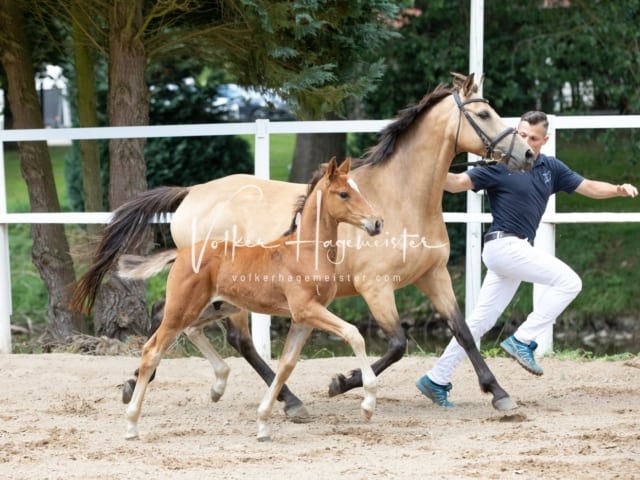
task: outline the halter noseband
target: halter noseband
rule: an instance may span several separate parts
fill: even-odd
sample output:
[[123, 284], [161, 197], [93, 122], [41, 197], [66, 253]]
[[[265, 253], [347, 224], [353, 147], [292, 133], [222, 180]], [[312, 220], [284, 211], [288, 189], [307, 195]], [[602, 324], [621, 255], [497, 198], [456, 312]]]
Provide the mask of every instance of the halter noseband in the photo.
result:
[[500, 158], [511, 158], [517, 132], [514, 128], [510, 127], [499, 134], [492, 140], [473, 119], [465, 107], [469, 103], [477, 102], [490, 103], [485, 98], [472, 98], [463, 102], [459, 95], [458, 90], [454, 90], [453, 95], [460, 112], [458, 125], [456, 133], [455, 144], [454, 150], [456, 155], [458, 152], [457, 147], [461, 124], [461, 118], [463, 114], [469, 123], [480, 138], [486, 149], [485, 158], [493, 158], [496, 146], [505, 138], [509, 135], [513, 135], [507, 154], [500, 151]]

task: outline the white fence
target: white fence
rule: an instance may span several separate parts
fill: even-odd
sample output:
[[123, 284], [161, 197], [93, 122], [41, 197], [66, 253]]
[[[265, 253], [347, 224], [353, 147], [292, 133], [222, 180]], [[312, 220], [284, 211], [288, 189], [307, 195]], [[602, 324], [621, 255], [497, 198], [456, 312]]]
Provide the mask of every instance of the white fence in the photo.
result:
[[[11, 353], [11, 338], [10, 319], [12, 311], [9, 254], [8, 225], [22, 223], [52, 223], [75, 224], [109, 223], [111, 216], [110, 212], [64, 213], [7, 213], [4, 159], [4, 141], [65, 141], [91, 139], [212, 136], [246, 134], [255, 135], [255, 172], [258, 177], [269, 178], [269, 135], [274, 134], [298, 133], [377, 132], [388, 124], [390, 120], [362, 121], [283, 122], [270, 122], [266, 120], [258, 120], [254, 123], [244, 123], [122, 127], [78, 128], [34, 130], [0, 130], [0, 259], [0, 353]], [[468, 224], [467, 247], [468, 270], [466, 284], [466, 302], [467, 312], [473, 307], [480, 285], [481, 223], [491, 223], [491, 214], [474, 211], [463, 213], [444, 213], [445, 222]], [[536, 245], [553, 252], [555, 248], [554, 224], [562, 223], [629, 222], [640, 222], [640, 213], [555, 213], [555, 199], [551, 199], [536, 239]], [[640, 128], [640, 116], [551, 117], [550, 139], [544, 151], [551, 154], [555, 153], [555, 130], [564, 129]], [[269, 316], [252, 315], [252, 333], [256, 347], [263, 357], [270, 358]], [[551, 347], [551, 331], [547, 339], [540, 339], [541, 351], [548, 351]], [[515, 127], [518, 118], [506, 118], [506, 122]], [[621, 181], [625, 173], [619, 172]], [[534, 287], [534, 300], [537, 293]]]

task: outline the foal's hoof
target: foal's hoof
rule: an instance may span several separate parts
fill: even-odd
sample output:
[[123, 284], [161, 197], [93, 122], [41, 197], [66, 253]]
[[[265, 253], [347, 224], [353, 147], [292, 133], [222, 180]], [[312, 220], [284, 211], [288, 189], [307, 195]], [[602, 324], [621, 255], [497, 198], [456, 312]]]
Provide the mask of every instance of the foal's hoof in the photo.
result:
[[373, 410], [369, 410], [364, 408], [361, 408], [361, 415], [362, 419], [366, 422], [369, 422], [371, 419], [373, 415]]
[[129, 379], [123, 384], [122, 393], [122, 401], [124, 404], [128, 404], [131, 400], [136, 383], [137, 382], [133, 379]]
[[333, 397], [343, 393], [345, 391], [346, 381], [346, 377], [342, 374], [336, 374], [332, 379], [329, 386], [329, 392], [328, 390], [329, 397]]
[[284, 411], [286, 416], [294, 423], [307, 423], [311, 422], [311, 417], [305, 406], [302, 404], [298, 404], [290, 407], [285, 406]]
[[210, 397], [212, 401], [213, 402], [217, 402], [221, 399], [223, 394], [216, 391], [212, 388], [210, 392]]
[[510, 396], [507, 396], [500, 399], [493, 399], [492, 404], [495, 409], [501, 411], [506, 411], [516, 409], [518, 408], [518, 404], [513, 400], [512, 400]]

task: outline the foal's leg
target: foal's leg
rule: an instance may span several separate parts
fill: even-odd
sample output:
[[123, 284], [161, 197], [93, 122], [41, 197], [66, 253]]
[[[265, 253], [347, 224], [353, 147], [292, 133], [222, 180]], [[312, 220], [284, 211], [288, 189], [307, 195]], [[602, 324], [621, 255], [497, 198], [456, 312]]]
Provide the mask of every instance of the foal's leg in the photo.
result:
[[449, 272], [446, 267], [442, 266], [431, 270], [414, 284], [431, 299], [435, 307], [446, 319], [457, 341], [464, 349], [473, 366], [478, 378], [481, 390], [486, 393], [493, 393], [492, 405], [498, 410], [509, 410], [517, 408], [517, 404], [500, 385], [482, 357], [456, 301]]
[[175, 329], [161, 326], [147, 342], [144, 346], [134, 390], [125, 415], [127, 426], [126, 439], [134, 439], [138, 437], [138, 422], [141, 411], [142, 402], [146, 391], [147, 386], [164, 353], [175, 340], [181, 332]]
[[[233, 305], [226, 302], [216, 301], [208, 305], [198, 320], [193, 326], [203, 327], [209, 323], [221, 320], [233, 313], [237, 313], [240, 309]], [[152, 312], [152, 326], [149, 332], [149, 338], [158, 329], [164, 314], [164, 310], [165, 300], [160, 300], [153, 305]], [[208, 360], [213, 367], [217, 378], [220, 378], [216, 369], [216, 365], [220, 365], [215, 357], [217, 352], [210, 353], [212, 348], [204, 335], [205, 343], [202, 348], [194, 341], [192, 340], [194, 344]], [[128, 404], [131, 399], [138, 375], [137, 368], [134, 373], [134, 378], [128, 380], [123, 384], [122, 397], [123, 403]], [[217, 401], [221, 396], [226, 386], [226, 378], [225, 376], [224, 386], [212, 387], [212, 400]], [[156, 372], [154, 371], [149, 381], [151, 382], [155, 379]], [[214, 395], [214, 389], [221, 389], [218, 394]], [[185, 331], [190, 339], [190, 335]]]
[[215, 381], [211, 388], [211, 397], [212, 401], [216, 402], [221, 398], [225, 391], [230, 370], [229, 366], [212, 346], [204, 333], [203, 326], [189, 327], [184, 331], [189, 339], [200, 351], [207, 359], [213, 368], [215, 375]]
[[[275, 374], [271, 368], [257, 352], [251, 337], [248, 320], [248, 316], [246, 311], [243, 311], [229, 316], [226, 322], [227, 328], [227, 337], [229, 342], [245, 359], [268, 385], [272, 384]], [[284, 411], [287, 416], [295, 423], [304, 423], [310, 421], [310, 416], [302, 401], [290, 391], [286, 385], [282, 385], [276, 400], [285, 402]]]
[[185, 265], [185, 260], [180, 264], [178, 259], [172, 268], [167, 281], [167, 298], [162, 321], [157, 330], [146, 343], [143, 349], [136, 385], [125, 415], [127, 426], [126, 439], [138, 438], [138, 422], [141, 411], [141, 406], [147, 386], [164, 353], [185, 329], [196, 324], [200, 315], [208, 304], [210, 296], [210, 291], [206, 282], [211, 281], [211, 277], [204, 274], [199, 276], [193, 275], [190, 264]]
[[[373, 372], [378, 375], [392, 364], [400, 360], [406, 352], [407, 344], [406, 336], [401, 324], [395, 301], [394, 290], [391, 284], [378, 284], [359, 289], [359, 292], [367, 303], [378, 325], [382, 330], [388, 340], [388, 348], [384, 355], [371, 365]], [[333, 377], [329, 386], [329, 396], [334, 396], [345, 392], [363, 385], [362, 378], [362, 373], [360, 369], [354, 369], [346, 376], [342, 374], [338, 374]]]
[[345, 321], [328, 310], [320, 304], [312, 304], [306, 305], [303, 310], [304, 314], [295, 316], [299, 321], [318, 329], [340, 337], [351, 346], [359, 362], [363, 389], [364, 389], [364, 398], [361, 404], [361, 414], [365, 420], [369, 420], [373, 414], [376, 405], [377, 377], [369, 363], [366, 352], [365, 342], [357, 327]]
[[283, 349], [282, 355], [278, 363], [278, 370], [274, 378], [266, 392], [258, 408], [257, 425], [258, 429], [257, 438], [260, 441], [271, 441], [271, 429], [268, 422], [279, 391], [280, 391], [293, 370], [299, 358], [302, 349], [313, 329], [312, 327], [292, 321]]

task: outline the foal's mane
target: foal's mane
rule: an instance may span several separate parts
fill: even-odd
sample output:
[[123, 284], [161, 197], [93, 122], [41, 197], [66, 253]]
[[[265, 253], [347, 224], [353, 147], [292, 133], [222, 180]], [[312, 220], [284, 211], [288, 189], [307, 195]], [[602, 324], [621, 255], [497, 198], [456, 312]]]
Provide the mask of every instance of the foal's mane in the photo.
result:
[[418, 117], [423, 113], [428, 111], [446, 97], [453, 93], [459, 87], [450, 87], [444, 84], [440, 84], [431, 92], [426, 94], [418, 103], [405, 108], [399, 112], [395, 120], [384, 128], [380, 133], [378, 143], [367, 151], [363, 157], [354, 161], [352, 168], [356, 168], [363, 165], [379, 165], [383, 164], [387, 161], [394, 151], [396, 143], [399, 137], [412, 126]]
[[292, 220], [289, 227], [286, 232], [284, 232], [282, 236], [286, 236], [295, 232], [298, 226], [296, 221], [298, 214], [301, 214], [307, 200], [321, 178], [325, 175], [329, 163], [323, 163], [313, 174], [307, 186], [307, 193], [299, 196], [294, 205], [294, 211]]

